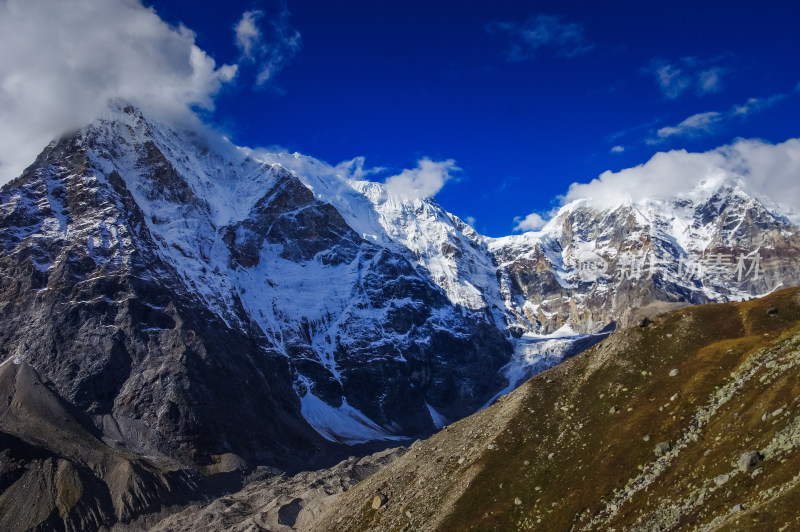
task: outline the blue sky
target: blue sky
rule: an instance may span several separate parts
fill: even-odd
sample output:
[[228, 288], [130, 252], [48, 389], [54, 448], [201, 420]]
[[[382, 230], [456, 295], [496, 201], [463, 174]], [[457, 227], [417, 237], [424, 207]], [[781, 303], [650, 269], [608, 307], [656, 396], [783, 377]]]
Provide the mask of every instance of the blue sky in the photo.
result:
[[[154, 0], [145, 2], [165, 22], [190, 28], [195, 44], [219, 65], [238, 65], [236, 73], [219, 70], [206, 77], [191, 103], [205, 102], [204, 119], [225, 131], [237, 145], [278, 146], [316, 157], [332, 164], [363, 155], [368, 166], [387, 167], [387, 175], [415, 166], [418, 159], [453, 160], [461, 170], [435, 197], [450, 212], [473, 220], [477, 230], [492, 237], [511, 233], [517, 217], [548, 213], [572, 182], [587, 182], [607, 170], [615, 171], [642, 164], [657, 152], [678, 149], [704, 151], [744, 138], [759, 138], [775, 144], [800, 135], [800, 61], [799, 3], [787, 1], [620, 2], [312, 1], [237, 1], [218, 2]], [[22, 10], [41, 3], [37, 16], [45, 17], [52, 6], [40, 0], [5, 0]], [[253, 33], [236, 35], [247, 12]], [[5, 71], [29, 68], [30, 57], [16, 65], [0, 65]], [[108, 11], [107, 24], [118, 24], [127, 17]], [[84, 39], [82, 31], [72, 28], [70, 39]], [[106, 4], [126, 9], [121, 1]]]

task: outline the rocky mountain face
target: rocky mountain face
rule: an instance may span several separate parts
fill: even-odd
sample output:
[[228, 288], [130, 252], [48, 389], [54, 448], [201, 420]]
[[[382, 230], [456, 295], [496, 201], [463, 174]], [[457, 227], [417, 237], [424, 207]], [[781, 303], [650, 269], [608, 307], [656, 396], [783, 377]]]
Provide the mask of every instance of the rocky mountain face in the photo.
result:
[[796, 381], [800, 364], [800, 290], [795, 288], [743, 303], [708, 304], [675, 311], [653, 318], [649, 324], [617, 331], [600, 344], [535, 377], [488, 408], [445, 428], [428, 440], [415, 442], [405, 455], [339, 497], [305, 529], [317, 531], [430, 530], [790, 530], [797, 527], [797, 498], [800, 493], [800, 390]]
[[[0, 431], [12, 450], [0, 480], [5, 493], [16, 493], [29, 470], [56, 485], [27, 524], [56, 515], [66, 523], [106, 523], [155, 510], [170, 497], [134, 503], [144, 483], [153, 481], [152, 493], [196, 494], [203, 478], [268, 465], [290, 470], [313, 463], [347, 445], [422, 436], [480, 409], [533, 374], [553, 366], [603, 338], [614, 323], [627, 324], [665, 307], [746, 298], [800, 282], [800, 230], [777, 211], [729, 184], [676, 199], [598, 209], [586, 201], [568, 205], [542, 231], [497, 239], [484, 237], [430, 199], [396, 197], [382, 184], [360, 180], [301, 155], [254, 153], [173, 129], [122, 103], [82, 130], [52, 142], [23, 174], [0, 190], [0, 362], [17, 372], [3, 392], [14, 398], [19, 370], [70, 413], [70, 423], [100, 451], [87, 457], [57, 439], [35, 439], [30, 430], [0, 414]], [[57, 485], [60, 478], [79, 479], [79, 503], [62, 505]], [[36, 423], [51, 423], [26, 394], [12, 401]], [[144, 482], [139, 473], [108, 477], [108, 459], [156, 475]]]
[[151, 141], [127, 147], [124, 138], [92, 139], [101, 133], [95, 128], [61, 140], [47, 148], [32, 167], [2, 191], [2, 244], [0, 295], [3, 318], [0, 344], [5, 361], [16, 357], [35, 369], [54, 392], [87, 416], [106, 441], [119, 443], [138, 453], [184, 462], [208, 463], [212, 457], [234, 449], [241, 455], [275, 462], [318, 451], [321, 439], [298, 415], [299, 403], [292, 389], [291, 370], [284, 356], [258, 331], [236, 300], [223, 312], [214, 312], [187, 284], [184, 273], [158, 253], [161, 246], [180, 248], [181, 242], [165, 242], [152, 228], [154, 215], [143, 210], [122, 175], [113, 165], [101, 171], [97, 166], [111, 162], [97, 157], [107, 149], [130, 150], [127, 154], [152, 203], [174, 201], [182, 210], [161, 223], [185, 225], [193, 222], [183, 216], [203, 208], [203, 204], [183, 182]]

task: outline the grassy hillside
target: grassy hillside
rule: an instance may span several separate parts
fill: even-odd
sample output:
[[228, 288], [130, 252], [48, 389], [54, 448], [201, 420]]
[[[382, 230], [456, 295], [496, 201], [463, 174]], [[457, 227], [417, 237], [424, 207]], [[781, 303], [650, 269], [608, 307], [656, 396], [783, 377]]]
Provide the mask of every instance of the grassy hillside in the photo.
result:
[[[317, 530], [634, 530], [800, 530], [800, 289], [788, 289], [751, 302], [708, 305], [684, 309], [653, 318], [650, 324], [620, 331], [586, 352], [538, 376], [491, 407], [449, 427], [424, 442], [416, 442], [405, 456], [344, 494], [317, 523]], [[656, 445], [664, 444], [662, 456], [657, 456]]]

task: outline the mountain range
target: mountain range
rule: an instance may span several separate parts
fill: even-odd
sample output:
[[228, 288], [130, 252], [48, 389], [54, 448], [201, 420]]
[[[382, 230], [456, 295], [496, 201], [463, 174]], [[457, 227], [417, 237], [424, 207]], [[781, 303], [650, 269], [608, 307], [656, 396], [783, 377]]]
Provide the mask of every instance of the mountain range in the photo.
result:
[[0, 416], [0, 435], [7, 443], [0, 479], [0, 508], [18, 508], [31, 481], [41, 486], [40, 503], [28, 512], [3, 512], [3, 528], [94, 527], [131, 519], [224, 487], [260, 465], [290, 472], [325, 462], [360, 445], [388, 444], [426, 435], [483, 408], [530, 377], [603, 340], [614, 328], [644, 323], [664, 310], [700, 303], [745, 300], [800, 283], [800, 232], [795, 215], [764, 198], [755, 198], [738, 179], [711, 179], [672, 197], [600, 207], [587, 199], [564, 205], [540, 231], [498, 238], [487, 238], [428, 198], [398, 196], [391, 189], [303, 155], [249, 151], [149, 118], [132, 105], [117, 102], [89, 126], [54, 140], [22, 175], [0, 189], [0, 393], [7, 398]]

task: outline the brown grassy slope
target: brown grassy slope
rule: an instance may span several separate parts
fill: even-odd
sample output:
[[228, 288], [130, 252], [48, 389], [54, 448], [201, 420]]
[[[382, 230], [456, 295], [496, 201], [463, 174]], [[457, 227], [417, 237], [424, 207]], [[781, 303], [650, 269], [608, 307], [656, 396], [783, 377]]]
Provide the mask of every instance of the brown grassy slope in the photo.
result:
[[[343, 495], [316, 523], [316, 530], [634, 530], [800, 530], [800, 334], [800, 289], [788, 289], [751, 302], [692, 307], [660, 316], [650, 326], [624, 329], [586, 352], [536, 377], [495, 405], [451, 426], [423, 442], [417, 442], [405, 456]], [[741, 473], [736, 464], [745, 451], [761, 451], [765, 461]], [[669, 442], [673, 451], [658, 459], [653, 451], [657, 442]], [[389, 498], [380, 510], [372, 510], [371, 501], [378, 492]]]

